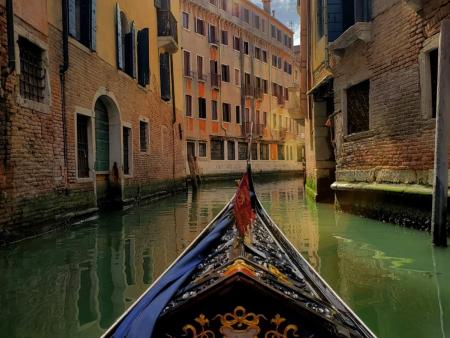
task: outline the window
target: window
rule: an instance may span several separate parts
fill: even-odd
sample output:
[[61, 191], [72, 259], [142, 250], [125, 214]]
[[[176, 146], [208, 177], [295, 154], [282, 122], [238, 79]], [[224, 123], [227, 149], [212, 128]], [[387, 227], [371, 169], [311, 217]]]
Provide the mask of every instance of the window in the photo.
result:
[[205, 78], [203, 74], [203, 57], [198, 55], [197, 56], [197, 74], [198, 80], [203, 81], [205, 80]]
[[192, 116], [192, 96], [190, 95], [186, 95], [185, 98], [185, 115], [188, 116]]
[[139, 122], [140, 138], [140, 151], [142, 152], [146, 152], [148, 149], [148, 143], [149, 137], [148, 139], [149, 134], [148, 129], [148, 122], [140, 120], [142, 121]]
[[236, 123], [239, 124], [241, 123], [241, 119], [240, 106], [236, 106], [236, 111], [235, 109], [236, 117]]
[[134, 78], [136, 77], [136, 66], [135, 62], [136, 50], [136, 30], [133, 22], [130, 22], [124, 12], [120, 11], [120, 10], [117, 4], [116, 11], [116, 29], [117, 63], [118, 68], [123, 71], [130, 76]]
[[262, 32], [265, 32], [265, 19], [262, 19], [261, 24]]
[[260, 146], [260, 160], [269, 160], [269, 145], [264, 143], [261, 143]]
[[263, 88], [264, 94], [268, 94], [268, 81], [263, 79], [262, 81], [263, 85]]
[[199, 142], [198, 147], [199, 147], [198, 151], [199, 157], [205, 158], [207, 155], [207, 146], [206, 142]]
[[221, 66], [222, 74], [222, 81], [226, 82], [230, 82], [229, 65], [223, 65]]
[[205, 35], [205, 25], [204, 21], [198, 18], [196, 20], [195, 32], [202, 35]]
[[284, 147], [283, 145], [277, 145], [278, 155], [278, 160], [285, 160]]
[[249, 43], [246, 41], [244, 41], [244, 52], [247, 56], [249, 53]]
[[20, 94], [22, 98], [38, 102], [44, 102], [46, 93], [46, 72], [43, 61], [43, 51], [42, 49], [25, 38], [19, 37], [18, 41], [20, 57]]
[[276, 27], [273, 25], [271, 25], [271, 36], [272, 38], [276, 38]]
[[224, 160], [224, 142], [221, 140], [211, 140], [211, 160]]
[[257, 160], [258, 158], [257, 143], [252, 143], [251, 146], [251, 159], [253, 160]]
[[261, 59], [261, 49], [257, 47], [255, 47], [255, 58], [259, 60]]
[[284, 90], [285, 94], [285, 100], [288, 101], [289, 99], [289, 93], [288, 88], [285, 88], [285, 92]]
[[228, 31], [226, 31], [222, 30], [221, 33], [221, 43], [224, 45], [228, 45]]
[[238, 17], [240, 16], [239, 13], [240, 15], [239, 11], [240, 13], [239, 3], [235, 2], [233, 2], [232, 9], [232, 14], [233, 16]]
[[212, 25], [209, 25], [209, 30], [208, 39], [209, 43], [216, 44], [218, 43], [216, 31], [216, 26]]
[[369, 102], [370, 80], [365, 80], [367, 81], [362, 82], [347, 89], [346, 93], [347, 97], [347, 118], [348, 124], [347, 129], [347, 133], [351, 134], [369, 130]]
[[83, 115], [77, 114], [77, 176], [80, 178], [85, 178], [89, 177], [89, 142], [88, 133], [89, 117]]
[[254, 15], [254, 27], [257, 29], [261, 28], [260, 27], [260, 17], [258, 15]]
[[187, 154], [188, 158], [191, 157], [195, 157], [195, 142], [191, 141], [187, 141]]
[[244, 7], [243, 13], [244, 11], [244, 20], [246, 23], [250, 23], [250, 14], [249, 9], [245, 8]]
[[325, 0], [316, 0], [317, 26], [317, 36], [319, 39], [323, 36], [324, 32], [324, 20], [323, 1]]
[[249, 73], [245, 73], [244, 76], [244, 80], [245, 86], [249, 87], [251, 84], [251, 77]]
[[240, 51], [241, 47], [240, 46], [240, 38], [239, 38], [235, 36], [234, 35], [233, 42], [233, 48], [238, 51]]
[[430, 68], [430, 70], [429, 75], [430, 73], [431, 92], [432, 104], [431, 117], [434, 118], [436, 117], [437, 93], [438, 68], [438, 49], [434, 49], [428, 53]]
[[281, 69], [282, 67], [282, 58], [280, 57], [279, 56], [277, 62], [278, 60], [278, 68]]
[[73, 0], [73, 5], [69, 6], [69, 32], [71, 36], [90, 49], [95, 50], [96, 44], [96, 1], [88, 0]]
[[223, 121], [226, 122], [231, 122], [231, 105], [227, 103], [223, 103], [223, 108], [222, 106], [223, 112]]
[[263, 112], [263, 123], [264, 127], [267, 127], [267, 122], [268, 124], [267, 117], [267, 112]]
[[278, 58], [277, 56], [273, 54], [272, 57], [272, 66], [277, 67], [277, 62]]
[[130, 173], [131, 151], [131, 128], [125, 127], [123, 127], [123, 170], [125, 175], [129, 175]]
[[[256, 110], [255, 115], [256, 115], [255, 120], [256, 125], [260, 125], [260, 111], [258, 110]], [[254, 129], [258, 128], [256, 127], [258, 126], [254, 126]]]
[[187, 76], [191, 76], [190, 59], [190, 52], [186, 51], [184, 51], [184, 75]]
[[225, 11], [227, 11], [228, 5], [228, 0], [221, 0], [221, 9]]
[[233, 141], [227, 141], [227, 154], [228, 152], [227, 159], [230, 160], [235, 160], [235, 142]]
[[282, 41], [282, 37], [281, 30], [279, 29], [277, 29], [277, 39], [280, 43]]
[[182, 22], [183, 28], [188, 29], [189, 29], [189, 14], [185, 12], [183, 12], [182, 15]]
[[171, 83], [170, 60], [170, 56], [168, 52], [160, 54], [160, 78], [161, 98], [165, 101], [170, 101], [171, 99]]
[[247, 143], [243, 142], [238, 142], [238, 159], [241, 160], [247, 160], [248, 156], [247, 155], [248, 151], [248, 147]]
[[206, 100], [207, 99], [199, 97], [201, 98], [198, 98], [198, 117], [204, 119], [206, 119]]
[[266, 63], [267, 63], [267, 51], [263, 50], [262, 51], [262, 61]]
[[214, 120], [218, 120], [217, 101], [213, 100], [211, 102], [211, 119]]
[[235, 69], [234, 80], [235, 78], [235, 85], [239, 86], [240, 84], [240, 71], [239, 69]]

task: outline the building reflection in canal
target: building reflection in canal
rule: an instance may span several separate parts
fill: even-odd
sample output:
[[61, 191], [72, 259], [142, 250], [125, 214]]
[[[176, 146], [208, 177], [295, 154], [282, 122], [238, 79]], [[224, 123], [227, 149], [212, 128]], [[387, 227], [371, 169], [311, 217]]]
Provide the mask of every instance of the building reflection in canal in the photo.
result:
[[[120, 211], [102, 214], [96, 219], [65, 232], [55, 233], [0, 250], [0, 303], [2, 307], [0, 314], [0, 336], [15, 337], [97, 337], [138, 298], [220, 210], [233, 194], [235, 189], [234, 182], [206, 185], [195, 194], [182, 194], [125, 211]], [[297, 179], [274, 182], [257, 182], [256, 187], [263, 204], [291, 241], [340, 295], [380, 337], [443, 337], [450, 334], [450, 308], [450, 251], [434, 249], [429, 243], [429, 235], [349, 215], [336, 213], [331, 205], [316, 204], [304, 195], [302, 180]]]

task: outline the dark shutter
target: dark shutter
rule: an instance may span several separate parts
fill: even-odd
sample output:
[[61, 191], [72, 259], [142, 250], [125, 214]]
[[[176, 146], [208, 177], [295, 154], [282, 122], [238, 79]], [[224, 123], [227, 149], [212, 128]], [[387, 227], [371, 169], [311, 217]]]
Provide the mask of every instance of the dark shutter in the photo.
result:
[[77, 34], [76, 29], [76, 9], [75, 0], [68, 0], [69, 21], [69, 34], [74, 37], [76, 37]]
[[133, 37], [131, 32], [125, 34], [124, 38], [125, 58], [125, 68], [124, 70], [128, 75], [133, 76], [134, 61], [133, 46], [133, 40], [132, 42]]
[[96, 0], [91, 0], [91, 5], [90, 30], [91, 28], [90, 37], [90, 46], [91, 50], [96, 50]]
[[160, 54], [160, 78], [161, 94], [161, 98], [166, 101], [168, 101], [171, 99], [170, 82], [170, 73], [169, 54], [167, 53], [162, 53], [164, 54]]
[[91, 13], [90, 2], [88, 1], [81, 1], [80, 4], [80, 18], [79, 16], [80, 24], [79, 41], [85, 46], [89, 48], [90, 48], [90, 42], [91, 28], [90, 30], [91, 22]]
[[124, 70], [124, 64], [122, 48], [123, 48], [122, 43], [122, 34], [120, 13], [120, 8], [118, 2], [116, 5], [116, 49], [117, 65], [118, 69]]
[[138, 39], [138, 81], [140, 85], [145, 86], [149, 83], [149, 28], [144, 28], [138, 32], [137, 41]]
[[130, 31], [131, 37], [131, 66], [132, 70], [131, 74], [133, 78], [136, 78], [136, 30], [134, 22], [134, 20], [131, 25], [131, 33]]

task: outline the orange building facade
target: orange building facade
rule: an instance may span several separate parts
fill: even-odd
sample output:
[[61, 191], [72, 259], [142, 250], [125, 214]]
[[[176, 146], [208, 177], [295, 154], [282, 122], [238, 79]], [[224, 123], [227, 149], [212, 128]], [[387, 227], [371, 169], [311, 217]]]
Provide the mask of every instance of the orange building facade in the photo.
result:
[[298, 171], [302, 170], [303, 127], [289, 115], [289, 106], [291, 89], [298, 87], [294, 79], [293, 32], [270, 14], [270, 1], [265, 1], [263, 10], [249, 1], [210, 0], [182, 0], [180, 17], [183, 72], [184, 112], [187, 154], [198, 159], [198, 164], [201, 174], [208, 176], [240, 172], [244, 169], [248, 154], [247, 140], [252, 135], [251, 155], [254, 172]]

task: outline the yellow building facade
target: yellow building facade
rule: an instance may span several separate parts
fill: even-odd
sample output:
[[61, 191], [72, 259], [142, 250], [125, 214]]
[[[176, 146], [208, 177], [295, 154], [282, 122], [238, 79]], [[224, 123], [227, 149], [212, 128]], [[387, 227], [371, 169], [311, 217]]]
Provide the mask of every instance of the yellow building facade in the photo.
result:
[[180, 17], [183, 73], [184, 103], [183, 111], [186, 130], [186, 146], [188, 157], [198, 158], [198, 166], [202, 175], [216, 175], [243, 172], [248, 155], [247, 138], [252, 135], [251, 155], [254, 171], [299, 171], [303, 168], [301, 162], [302, 128], [289, 114], [288, 107], [291, 99], [289, 88], [295, 87], [294, 76], [293, 32], [271, 15], [270, 1], [265, 1], [264, 10], [249, 1], [214, 0], [210, 1], [195, 0], [182, 0]]

